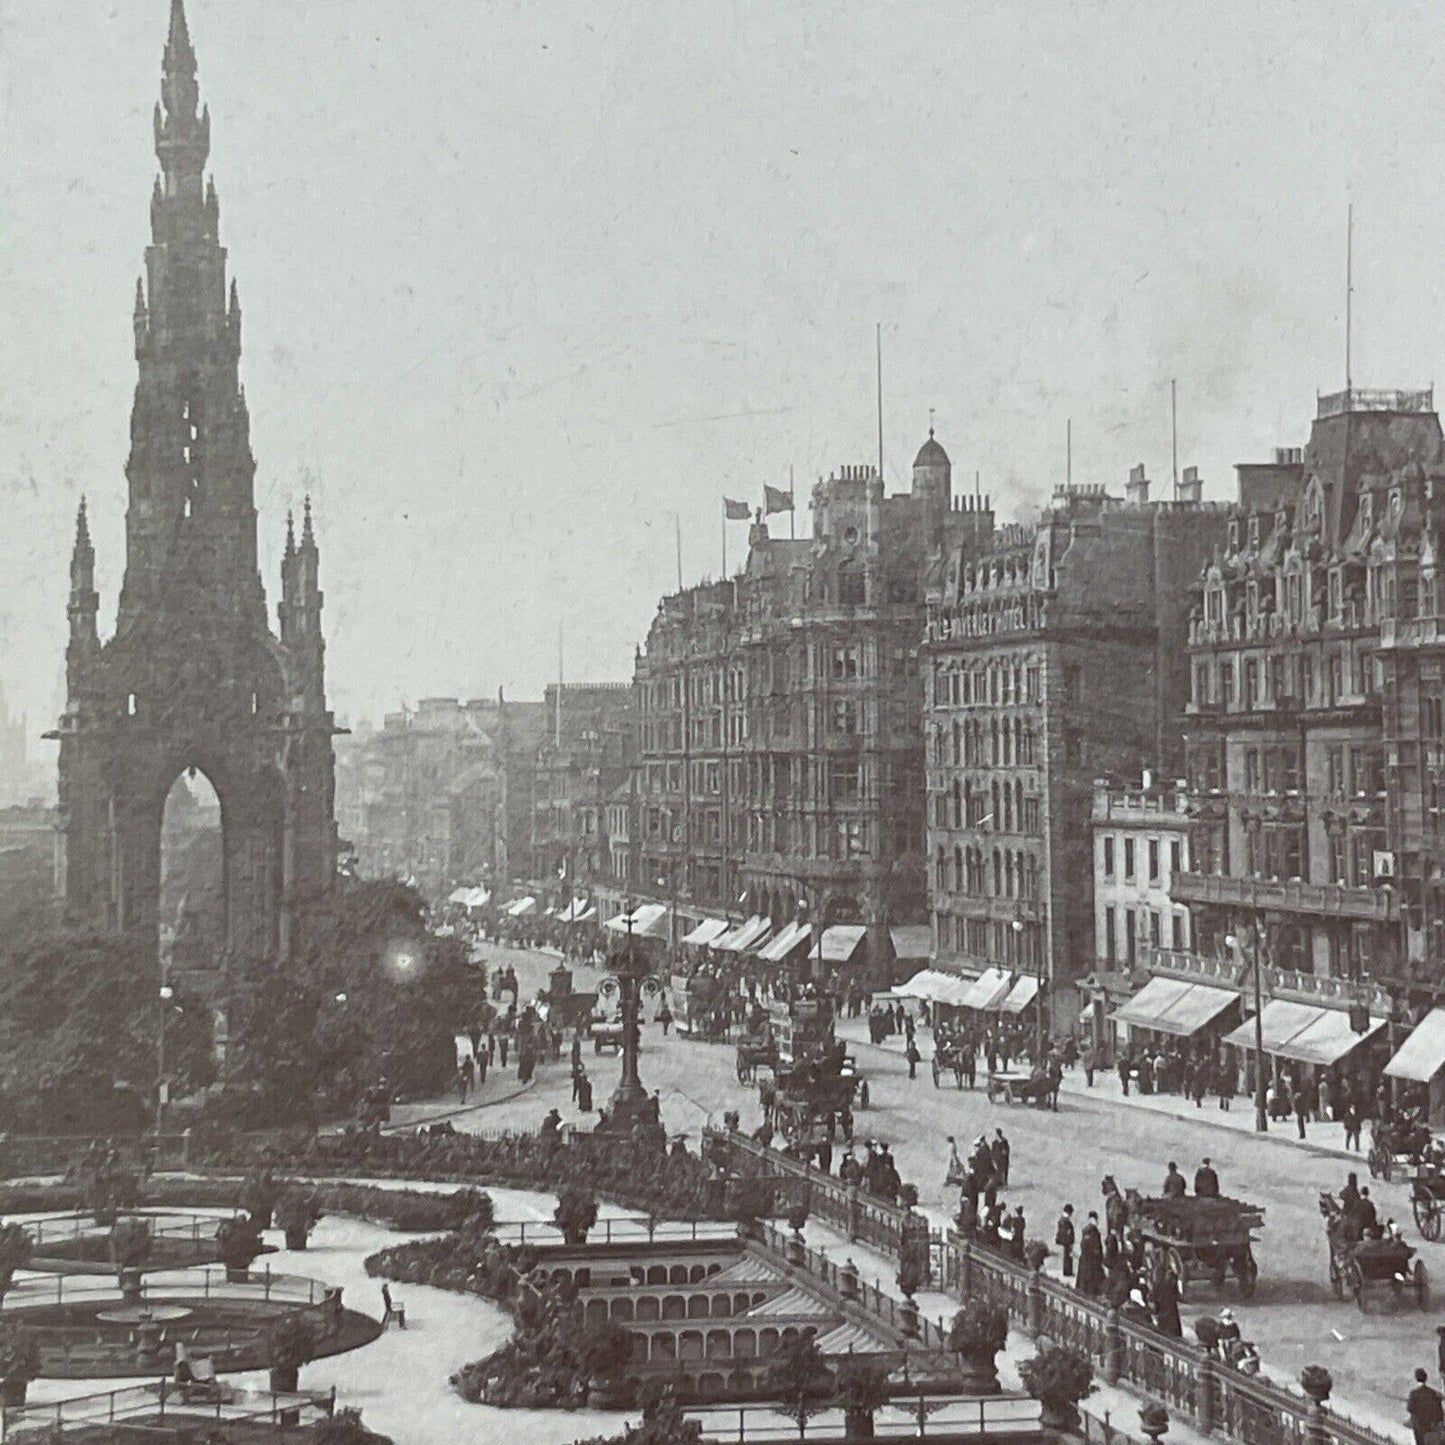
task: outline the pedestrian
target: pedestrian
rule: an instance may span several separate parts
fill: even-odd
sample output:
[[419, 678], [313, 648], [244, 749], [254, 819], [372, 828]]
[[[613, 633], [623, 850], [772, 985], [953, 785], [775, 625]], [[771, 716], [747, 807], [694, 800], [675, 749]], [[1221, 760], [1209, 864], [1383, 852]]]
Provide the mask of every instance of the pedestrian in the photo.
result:
[[1129, 1097], [1130, 1061], [1127, 1052], [1121, 1052], [1117, 1064], [1117, 1071], [1120, 1082], [1123, 1097]]
[[831, 1172], [832, 1157], [833, 1151], [831, 1142], [826, 1137], [817, 1145], [817, 1158], [819, 1170], [826, 1175]]
[[1442, 1385], [1445, 1385], [1445, 1325], [1436, 1327], [1437, 1341], [1437, 1368], [1442, 1380]]
[[1317, 1093], [1317, 1117], [1320, 1122], [1330, 1122], [1334, 1118], [1331, 1108], [1332, 1101], [1331, 1094], [1331, 1089], [1328, 1077], [1322, 1077], [1319, 1082]]
[[1022, 1263], [1025, 1256], [1026, 1224], [1023, 1206], [1016, 1206], [1011, 1220], [1011, 1232], [1009, 1252], [1016, 1261]]
[[1295, 1090], [1294, 1099], [1294, 1105], [1299, 1139], [1303, 1141], [1307, 1138], [1306, 1125], [1311, 1109], [1308, 1090], [1304, 1088]]
[[1219, 1198], [1221, 1193], [1217, 1173], [1213, 1167], [1210, 1158], [1206, 1155], [1197, 1170], [1194, 1179], [1194, 1191], [1197, 1198]]
[[1090, 1211], [1080, 1237], [1080, 1242], [1077, 1287], [1081, 1293], [1095, 1297], [1102, 1293], [1105, 1281], [1102, 1238], [1096, 1212]]
[[507, 1069], [508, 1061], [509, 1040], [507, 1034], [501, 1034], [498, 1039], [498, 1052], [500, 1061], [500, 1065], [503, 1070]]
[[1086, 1039], [1080, 1050], [1079, 1058], [1085, 1075], [1087, 1087], [1092, 1088], [1094, 1084], [1094, 1077], [1096, 1065], [1096, 1054], [1092, 1040]]
[[476, 1054], [476, 1080], [478, 1092], [484, 1086], [490, 1062], [490, 1057], [486, 1047], [481, 1047]]
[[1352, 1096], [1345, 1104], [1343, 1113], [1344, 1141], [1345, 1147], [1356, 1152], [1360, 1152], [1360, 1140], [1362, 1125], [1362, 1117], [1360, 1107]]
[[[1074, 1263], [1073, 1254], [1075, 1242], [1075, 1230], [1072, 1204], [1065, 1204], [1056, 1228], [1055, 1243], [1060, 1247], [1062, 1255], [1062, 1273], [1066, 1279], [1074, 1275]], [[1442, 1327], [1441, 1336], [1442, 1362], [1445, 1362], [1445, 1327]], [[1445, 1363], [1442, 1363], [1442, 1376], [1445, 1376]]]
[[673, 1021], [673, 1017], [665, 998], [656, 1018], [661, 1025], [665, 1038], [668, 1034], [669, 1029]]
[[1219, 1097], [1219, 1108], [1226, 1112], [1230, 1112], [1232, 1099], [1237, 1087], [1237, 1069], [1232, 1059], [1226, 1059], [1220, 1063], [1217, 1075], [1217, 1082]]
[[1180, 1295], [1180, 1282], [1172, 1267], [1166, 1261], [1155, 1277], [1150, 1289], [1155, 1327], [1162, 1333], [1173, 1338], [1182, 1338], [1182, 1326], [1179, 1309]]
[[1442, 1406], [1442, 1396], [1428, 1384], [1426, 1369], [1418, 1368], [1414, 1371], [1415, 1385], [1406, 1400], [1408, 1419], [1417, 1445], [1439, 1445], [1441, 1427], [1445, 1425], [1445, 1410]]
[[1174, 1161], [1170, 1161], [1167, 1166], [1167, 1170], [1162, 1189], [1162, 1197], [1166, 1199], [1179, 1199], [1185, 1197], [1187, 1190], [1186, 1180], [1179, 1172], [1178, 1167]]
[[921, 1054], [911, 1034], [908, 1040], [905, 1056], [907, 1060], [910, 1080], [916, 1080], [917, 1074], [917, 1066], [921, 1059]]
[[996, 1128], [994, 1140], [989, 1148], [994, 1170], [1001, 1187], [1007, 1188], [1010, 1181], [1011, 1148], [1001, 1128]]
[[583, 1113], [588, 1113], [592, 1112], [593, 1096], [593, 1087], [584, 1067], [577, 1080], [576, 1100], [579, 1111]]
[[1194, 1067], [1192, 1093], [1196, 1109], [1202, 1109], [1203, 1100], [1208, 1092], [1212, 1071], [1211, 1063], [1206, 1060], [1200, 1060]]

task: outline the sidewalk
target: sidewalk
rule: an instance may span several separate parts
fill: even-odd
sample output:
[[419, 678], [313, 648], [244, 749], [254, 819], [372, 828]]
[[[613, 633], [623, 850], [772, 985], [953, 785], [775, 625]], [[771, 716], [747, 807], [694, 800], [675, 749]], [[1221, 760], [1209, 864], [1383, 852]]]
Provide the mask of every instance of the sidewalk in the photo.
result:
[[[1125, 1098], [1117, 1073], [1112, 1070], [1096, 1070], [1093, 1088], [1088, 1087], [1081, 1067], [1064, 1071], [1061, 1093], [1119, 1107], [1135, 1109], [1287, 1145], [1316, 1157], [1345, 1159], [1365, 1167], [1368, 1144], [1368, 1127], [1359, 1152], [1345, 1149], [1343, 1125], [1333, 1121], [1307, 1122], [1307, 1138], [1300, 1141], [1295, 1118], [1270, 1123], [1266, 1135], [1255, 1134], [1255, 1109], [1252, 1097], [1235, 1096], [1228, 1111], [1220, 1109], [1217, 1096], [1208, 1096], [1200, 1109], [1181, 1095], [1169, 1093], [1141, 1095], [1135, 1086]], [[899, 1035], [878, 1046], [868, 1040], [866, 1017], [839, 1020], [837, 1032], [851, 1043], [901, 1057], [905, 1040]], [[926, 1025], [920, 1025], [918, 1032], [920, 1052], [925, 1056], [920, 1068], [925, 1069], [932, 1057], [932, 1038]], [[988, 1072], [980, 1059], [978, 1087], [982, 1088]]]

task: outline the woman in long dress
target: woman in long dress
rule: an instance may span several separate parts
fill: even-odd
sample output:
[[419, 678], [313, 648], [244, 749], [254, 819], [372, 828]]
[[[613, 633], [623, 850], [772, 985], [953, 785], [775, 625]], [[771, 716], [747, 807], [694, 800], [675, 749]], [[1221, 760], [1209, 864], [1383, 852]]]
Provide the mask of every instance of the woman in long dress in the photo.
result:
[[1099, 1296], [1103, 1291], [1105, 1282], [1102, 1238], [1096, 1213], [1090, 1212], [1087, 1223], [1081, 1233], [1076, 1285], [1080, 1292], [1092, 1296]]

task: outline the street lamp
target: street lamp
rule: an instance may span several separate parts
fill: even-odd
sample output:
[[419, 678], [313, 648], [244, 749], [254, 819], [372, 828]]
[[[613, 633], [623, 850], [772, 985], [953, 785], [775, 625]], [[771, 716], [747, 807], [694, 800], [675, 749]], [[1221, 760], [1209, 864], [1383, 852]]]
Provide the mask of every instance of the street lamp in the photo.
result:
[[[1268, 1131], [1266, 1104], [1264, 1052], [1263, 1047], [1261, 967], [1259, 941], [1256, 929], [1251, 944], [1254, 997], [1254, 1022], [1256, 1062], [1255, 1071], [1255, 1131], [1262, 1134]], [[1232, 950], [1240, 949], [1240, 941], [1233, 933], [1225, 936], [1225, 945]]]
[[644, 990], [656, 993], [660, 988], [660, 981], [651, 973], [646, 959], [634, 946], [632, 927], [633, 906], [629, 901], [626, 913], [626, 941], [621, 956], [614, 955], [610, 971], [619, 992], [622, 1018], [622, 1068], [619, 1083], [611, 1098], [610, 1122], [615, 1132], [628, 1134], [635, 1120], [648, 1117], [648, 1096], [640, 1081], [638, 1066], [640, 1043], [640, 1005]]
[[165, 1034], [168, 1010], [174, 996], [174, 990], [166, 980], [163, 965], [162, 970], [162, 980], [158, 993], [157, 1072], [157, 1095], [155, 1129], [157, 1150], [159, 1149], [163, 1123], [164, 1108], [167, 1101], [168, 1085], [166, 1075], [165, 1046]]

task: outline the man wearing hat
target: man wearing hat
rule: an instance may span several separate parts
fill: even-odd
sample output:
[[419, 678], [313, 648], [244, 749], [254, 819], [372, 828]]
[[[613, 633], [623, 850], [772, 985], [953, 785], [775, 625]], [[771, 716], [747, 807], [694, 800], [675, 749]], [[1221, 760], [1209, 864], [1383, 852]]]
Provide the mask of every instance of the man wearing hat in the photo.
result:
[[1196, 1172], [1194, 1180], [1194, 1191], [1196, 1196], [1202, 1198], [1219, 1198], [1220, 1192], [1218, 1176], [1212, 1165], [1209, 1157], [1204, 1157], [1200, 1166]]
[[1442, 1405], [1442, 1396], [1428, 1384], [1426, 1369], [1418, 1368], [1414, 1371], [1415, 1385], [1407, 1397], [1407, 1413], [1416, 1445], [1433, 1445], [1440, 1438], [1438, 1433], [1445, 1422], [1445, 1409]]
[[1437, 1341], [1437, 1368], [1442, 1380], [1442, 1384], [1445, 1384], [1445, 1325], [1436, 1327]]
[[1081, 1293], [1091, 1296], [1099, 1296], [1103, 1291], [1105, 1282], [1102, 1237], [1096, 1212], [1091, 1211], [1081, 1232], [1077, 1280], [1077, 1287]]

